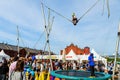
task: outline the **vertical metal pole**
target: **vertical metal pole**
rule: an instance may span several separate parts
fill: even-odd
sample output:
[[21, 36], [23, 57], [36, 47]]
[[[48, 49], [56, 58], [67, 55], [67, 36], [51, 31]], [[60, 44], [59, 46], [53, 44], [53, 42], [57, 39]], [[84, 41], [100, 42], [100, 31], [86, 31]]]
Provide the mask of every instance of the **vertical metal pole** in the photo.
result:
[[49, 40], [50, 31], [49, 30], [51, 26], [50, 25], [50, 10], [49, 8], [48, 20], [49, 18], [48, 22], [47, 33], [47, 38], [48, 48], [50, 61], [51, 67], [52, 72], [53, 71], [53, 67], [51, 57], [50, 45]]
[[120, 36], [120, 24], [119, 22], [119, 27], [118, 34], [118, 38], [116, 44], [116, 51], [114, 61], [113, 74], [112, 79], [114, 80], [114, 77], [116, 69], [116, 59], [118, 55], [119, 46]]
[[17, 55], [19, 58], [19, 30], [17, 25], [17, 49], [18, 55]]
[[[48, 26], [46, 26], [46, 18], [45, 18], [45, 14], [44, 14], [44, 6], [43, 6], [43, 3], [41, 2], [41, 5], [42, 5], [42, 13], [44, 18], [44, 23], [45, 23], [45, 32], [46, 32], [46, 44], [45, 44], [44, 52], [46, 47], [47, 47], [47, 44], [48, 44], [49, 58], [50, 59], [50, 64], [51, 64], [51, 70], [53, 70], [52, 60], [51, 60], [51, 51], [50, 51], [49, 35], [50, 35], [50, 31], [51, 31], [52, 24], [50, 24], [50, 9], [48, 8], [49, 9], [49, 14], [48, 14]], [[53, 23], [53, 20], [52, 20], [52, 23]], [[53, 18], [54, 19], [54, 18]]]
[[62, 53], [63, 57], [62, 55], [63, 59], [63, 62], [66, 62], [66, 56], [65, 58], [66, 54], [65, 48], [63, 51], [62, 49]]

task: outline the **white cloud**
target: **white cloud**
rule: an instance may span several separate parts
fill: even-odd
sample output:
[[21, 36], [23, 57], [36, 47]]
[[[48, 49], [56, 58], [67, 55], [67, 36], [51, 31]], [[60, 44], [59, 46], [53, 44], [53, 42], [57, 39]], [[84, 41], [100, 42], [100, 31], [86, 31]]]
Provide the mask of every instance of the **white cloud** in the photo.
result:
[[28, 28], [30, 27], [35, 29], [33, 30], [38, 30], [38, 28], [42, 26], [40, 26], [41, 24], [41, 19], [40, 15], [41, 17], [40, 13], [41, 15], [40, 11], [40, 7], [39, 9], [39, 11], [37, 7], [32, 4], [28, 3], [30, 2], [25, 2], [25, 0], [16, 0], [18, 1], [14, 0], [4, 0], [0, 2], [0, 17], [1, 17], [17, 25], [21, 25], [26, 27]]

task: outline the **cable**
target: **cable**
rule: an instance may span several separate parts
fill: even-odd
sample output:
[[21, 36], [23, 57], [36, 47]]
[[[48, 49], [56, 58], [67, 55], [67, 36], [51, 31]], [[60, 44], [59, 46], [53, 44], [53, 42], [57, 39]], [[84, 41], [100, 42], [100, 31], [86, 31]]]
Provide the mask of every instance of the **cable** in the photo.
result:
[[[66, 19], [74, 24], [72, 20], [62, 15], [56, 11], [52, 9], [47, 6], [41, 1], [42, 6], [43, 8], [43, 5], [50, 10], [60, 16]], [[92, 11], [92, 8], [94, 8], [100, 0], [97, 0], [85, 13], [78, 19], [76, 23], [78, 23], [78, 21], [82, 19], [91, 9]], [[108, 19], [110, 15], [109, 0], [106, 0], [107, 4], [108, 14]], [[104, 6], [105, 0], [104, 1], [103, 5], [103, 9], [102, 16], [104, 13]]]
[[41, 4], [45, 6], [45, 7], [49, 9], [53, 12], [62, 17], [71, 22], [72, 22], [72, 20], [62, 15], [56, 11], [50, 8], [44, 4], [43, 3], [42, 1]]
[[37, 41], [36, 42], [34, 46], [33, 45], [33, 49], [35, 49], [38, 43], [42, 37], [45, 31], [46, 30], [44, 30]]
[[105, 0], [103, 0], [103, 6], [102, 17], [104, 13], [104, 12]]
[[96, 6], [96, 4], [101, 0], [97, 0], [85, 13], [78, 19], [78, 21], [82, 19], [90, 10]]
[[55, 17], [53, 15], [52, 21], [50, 27], [49, 32], [49, 34], [52, 29], [52, 27], [54, 20]]
[[[49, 9], [53, 12], [64, 18], [73, 23], [73, 21], [67, 18], [56, 11], [50, 8], [44, 4], [43, 3], [42, 1], [41, 4], [45, 6], [45, 7]], [[81, 16], [78, 20], [78, 21], [82, 19], [94, 6], [95, 8], [95, 5], [101, 0], [97, 0], [95, 4], [94, 4]]]
[[19, 35], [19, 36], [23, 45], [24, 47], [25, 45], [25, 44], [20, 34]]
[[109, 4], [109, 0], [105, 0], [107, 1], [107, 5], [108, 15], [108, 19], [110, 16], [110, 11]]
[[41, 3], [42, 7], [42, 12], [44, 19], [44, 23], [46, 27], [46, 20], [45, 16], [43, 3]]
[[[43, 3], [41, 1], [42, 8], [42, 12], [44, 20], [44, 25], [46, 26], [44, 26], [46, 34], [48, 33], [47, 30], [46, 21], [46, 17], [45, 16]], [[44, 47], [44, 51], [45, 51], [47, 44], [47, 39]]]

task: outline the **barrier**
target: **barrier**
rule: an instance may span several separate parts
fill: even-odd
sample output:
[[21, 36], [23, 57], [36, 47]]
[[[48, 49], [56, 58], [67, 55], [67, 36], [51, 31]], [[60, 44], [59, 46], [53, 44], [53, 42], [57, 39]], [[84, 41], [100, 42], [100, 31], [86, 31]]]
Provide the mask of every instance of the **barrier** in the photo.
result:
[[70, 71], [66, 70], [64, 71], [61, 70], [57, 71], [51, 71], [50, 75], [53, 75], [51, 76], [55, 77], [55, 78], [50, 80], [54, 80], [56, 78], [59, 78], [67, 80], [108, 80], [112, 77], [108, 74], [96, 72], [95, 74], [97, 76], [94, 78], [90, 78], [90, 72], [84, 71], [78, 71], [72, 70]]

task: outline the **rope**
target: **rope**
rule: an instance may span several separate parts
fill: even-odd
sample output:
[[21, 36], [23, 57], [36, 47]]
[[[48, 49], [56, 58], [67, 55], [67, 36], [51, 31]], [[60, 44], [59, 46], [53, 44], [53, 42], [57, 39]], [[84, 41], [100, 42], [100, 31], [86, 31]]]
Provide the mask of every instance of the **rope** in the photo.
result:
[[[50, 8], [44, 4], [43, 4], [42, 0], [41, 3], [43, 8], [43, 5], [50, 10], [60, 16], [73, 23], [71, 19], [69, 19], [66, 17], [62, 15], [56, 11]], [[92, 11], [92, 8], [94, 8], [100, 0], [98, 0], [85, 12], [78, 20], [78, 21], [82, 19], [91, 9]], [[106, 0], [107, 2], [108, 15], [108, 19], [110, 15], [109, 0]], [[104, 13], [104, 8], [105, 0], [104, 0], [103, 9], [102, 16]], [[45, 22], [45, 24], [46, 24], [46, 23]]]
[[109, 0], [105, 0], [107, 1], [107, 5], [108, 15], [108, 19], [110, 15], [110, 13], [109, 2]]
[[48, 9], [48, 28], [50, 25], [50, 9]]
[[53, 15], [52, 21], [50, 27], [49, 32], [49, 34], [52, 29], [52, 27], [54, 20], [55, 17]]
[[34, 50], [35, 48], [43, 35], [43, 33], [46, 31], [44, 30], [37, 41], [36, 42], [33, 48]]
[[53, 12], [62, 17], [71, 22], [72, 22], [71, 19], [68, 18], [62, 15], [56, 11], [50, 8], [41, 2], [41, 4], [42, 4], [47, 8], [51, 10]]
[[102, 14], [103, 16], [104, 12], [105, 0], [103, 0], [103, 8]]
[[25, 45], [25, 44], [20, 34], [19, 35], [19, 36], [23, 45], [24, 47]]
[[82, 19], [90, 10], [96, 6], [96, 4], [101, 0], [97, 0], [85, 13], [78, 19], [78, 21]]
[[25, 45], [25, 44], [21, 36], [18, 25], [17, 28], [17, 37], [18, 35], [17, 40], [20, 40], [20, 38], [23, 45], [24, 47]]
[[45, 16], [43, 3], [41, 3], [42, 7], [42, 15], [43, 13], [44, 23], [46, 27], [46, 20]]
[[[48, 30], [47, 31], [47, 35], [49, 38], [50, 31], [51, 33], [52, 25], [54, 20], [54, 16], [52, 19], [52, 22]], [[48, 38], [45, 44], [44, 49], [43, 49], [45, 53], [45, 50], [47, 46], [48, 43], [49, 45], [49, 41]]]

